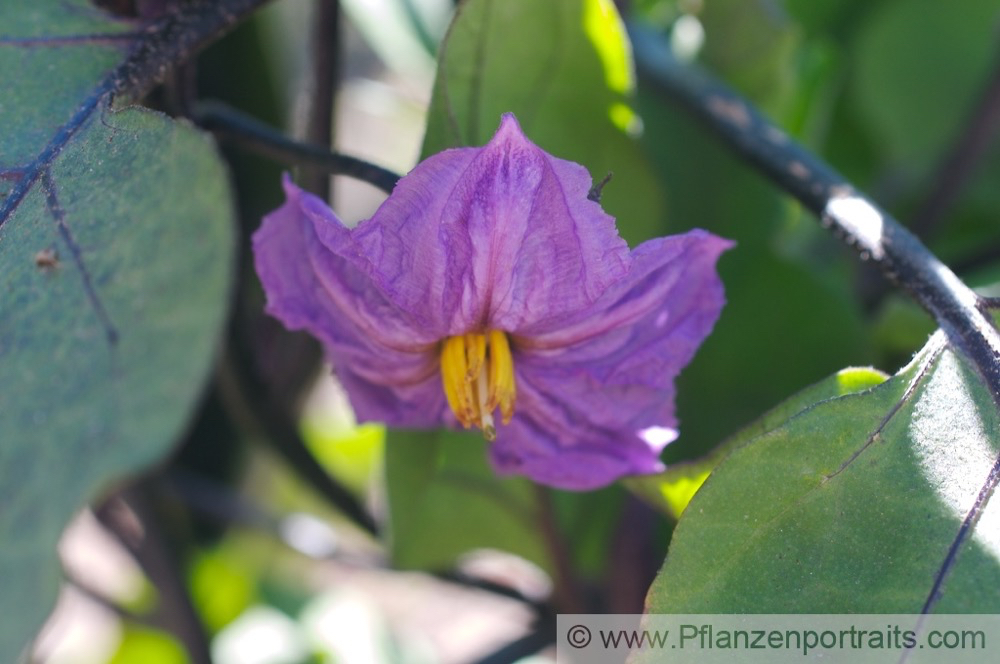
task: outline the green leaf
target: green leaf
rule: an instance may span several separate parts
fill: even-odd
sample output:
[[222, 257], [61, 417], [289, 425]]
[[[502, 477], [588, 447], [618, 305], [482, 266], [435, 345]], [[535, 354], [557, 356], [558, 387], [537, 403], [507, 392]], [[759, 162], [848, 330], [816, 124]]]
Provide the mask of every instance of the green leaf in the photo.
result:
[[[612, 170], [616, 177], [605, 187], [601, 205], [617, 216], [620, 234], [632, 242], [662, 231], [662, 199], [637, 145], [624, 129], [633, 116], [627, 104], [633, 81], [628, 45], [619, 19], [610, 0], [557, 0], [541, 3], [530, 0], [471, 0], [460, 5], [442, 48], [423, 150], [425, 156], [449, 147], [485, 144], [495, 132], [503, 112], [514, 112], [527, 136], [552, 154], [584, 164], [597, 179]], [[516, 553], [548, 569], [552, 562], [539, 540], [537, 498], [529, 481], [497, 478], [488, 465], [486, 448], [480, 436], [448, 432], [391, 432], [387, 433], [386, 458], [392, 549], [396, 564], [408, 567], [445, 568], [470, 549], [492, 547]], [[569, 495], [557, 512], [563, 525], [578, 517], [582, 503]], [[587, 533], [603, 532], [616, 515], [608, 510], [591, 522]], [[586, 568], [600, 567], [593, 546], [587, 545]]]
[[617, 219], [620, 235], [632, 244], [665, 232], [662, 195], [636, 142], [627, 132], [637, 121], [629, 103], [634, 84], [629, 45], [619, 17], [611, 0], [471, 0], [460, 5], [441, 49], [423, 149], [424, 157], [449, 147], [485, 144], [493, 135], [504, 112], [514, 112], [525, 134], [540, 147], [558, 157], [584, 164], [596, 181], [613, 171], [614, 179], [603, 189], [602, 206]]
[[458, 556], [473, 549], [494, 548], [517, 554], [551, 570], [551, 560], [536, 534], [539, 521], [534, 489], [529, 481], [518, 478], [498, 478], [488, 464], [486, 444], [480, 435], [450, 431], [424, 432], [397, 431], [390, 431], [386, 462], [386, 479], [391, 515], [390, 522], [393, 559], [400, 567], [444, 570], [453, 566]]
[[814, 32], [822, 35], [829, 33], [838, 34], [850, 31], [858, 22], [858, 17], [868, 10], [884, 1], [860, 0], [784, 0], [783, 4], [786, 11], [793, 16], [805, 32], [812, 36]]
[[[946, 346], [939, 332], [905, 369], [875, 388], [818, 403], [732, 453], [709, 478], [677, 526], [665, 564], [649, 593], [648, 611], [656, 613], [920, 613], [939, 576], [944, 579], [935, 613], [996, 613], [1000, 608], [1000, 503], [989, 499], [966, 539], [958, 540], [960, 530], [1000, 453], [1000, 421], [991, 395], [971, 366]], [[948, 552], [957, 543], [956, 556]]]
[[871, 388], [883, 382], [888, 376], [872, 368], [847, 368], [813, 385], [792, 396], [729, 438], [703, 458], [671, 465], [667, 470], [659, 474], [629, 478], [624, 484], [637, 495], [674, 518], [678, 518], [714, 468], [729, 454], [751, 440], [772, 430], [794, 415], [822, 401]]
[[0, 398], [0, 565], [5, 583], [0, 599], [0, 661], [14, 661], [50, 609], [59, 583], [55, 543], [71, 514], [113, 480], [164, 457], [183, 428], [205, 379], [224, 316], [231, 261], [231, 209], [226, 175], [210, 142], [189, 127], [147, 110], [110, 108], [110, 75], [139, 36], [122, 34], [128, 24], [106, 20], [85, 0], [19, 0], [3, 3], [0, 13], [0, 70], [5, 71], [0, 119], [5, 134], [0, 152]]
[[968, 0], [959, 7], [930, 0], [891, 0], [880, 4], [862, 26], [854, 52], [855, 70], [852, 79], [856, 87], [858, 107], [889, 148], [890, 156], [897, 165], [909, 168], [927, 166], [959, 131], [980, 89], [985, 87], [988, 73], [993, 62], [996, 41], [993, 27], [1000, 16], [1000, 5], [994, 0]]
[[736, 89], [753, 98], [762, 109], [771, 114], [778, 114], [789, 101], [793, 82], [794, 53], [799, 46], [800, 35], [795, 26], [767, 0], [715, 0], [705, 3], [699, 17], [704, 26], [705, 42], [702, 59], [713, 70], [727, 73], [728, 80]]

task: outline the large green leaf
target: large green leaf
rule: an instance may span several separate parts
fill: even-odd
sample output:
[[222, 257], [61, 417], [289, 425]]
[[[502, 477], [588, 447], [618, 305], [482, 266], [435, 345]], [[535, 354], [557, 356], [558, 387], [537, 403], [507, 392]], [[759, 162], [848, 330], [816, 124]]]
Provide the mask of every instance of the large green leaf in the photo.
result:
[[670, 465], [667, 470], [659, 474], [633, 477], [625, 481], [626, 486], [650, 504], [677, 519], [714, 468], [730, 453], [757, 437], [779, 426], [795, 414], [824, 400], [864, 390], [879, 384], [887, 378], [884, 373], [871, 368], [847, 368], [793, 395], [730, 437], [702, 458]]
[[500, 479], [495, 476], [486, 459], [485, 440], [474, 434], [441, 430], [435, 433], [394, 431], [390, 433], [386, 457], [386, 475], [391, 514], [391, 540], [394, 562], [401, 567], [444, 570], [452, 567], [459, 555], [474, 549], [491, 548], [512, 552], [549, 569], [551, 560], [536, 534], [539, 521], [535, 490], [528, 481], [517, 478]]
[[[493, 134], [503, 112], [514, 112], [527, 136], [552, 154], [584, 164], [597, 179], [612, 170], [616, 178], [604, 189], [603, 206], [618, 218], [619, 231], [632, 242], [663, 231], [661, 198], [638, 146], [622, 127], [633, 117], [627, 105], [633, 79], [628, 45], [619, 19], [610, 0], [557, 0], [541, 3], [530, 0], [471, 0], [460, 5], [440, 53], [438, 71], [423, 150], [425, 156], [452, 146], [485, 144]], [[391, 520], [391, 544], [396, 563], [411, 567], [445, 567], [470, 548], [493, 547], [513, 551], [547, 568], [552, 563], [539, 541], [537, 496], [526, 479], [498, 479], [487, 464], [485, 445], [477, 435], [446, 432], [431, 433], [390, 431], [387, 437], [386, 459]], [[562, 523], [571, 523], [585, 507], [573, 495], [559, 501], [558, 517]], [[588, 570], [599, 566], [591, 546], [579, 556]], [[604, 532], [601, 527], [615, 518], [608, 510], [587, 532]]]
[[968, 362], [947, 347], [939, 332], [906, 368], [887, 381], [867, 391], [824, 401], [788, 419], [784, 424], [732, 453], [711, 475], [678, 524], [663, 569], [649, 592], [648, 611], [655, 613], [919, 613], [941, 577], [941, 595], [932, 610], [944, 613], [997, 613], [1000, 606], [1000, 502], [989, 497], [965, 540], [958, 537], [1000, 453], [1000, 419], [992, 396]]
[[71, 514], [110, 481], [164, 456], [183, 427], [207, 373], [224, 313], [231, 258], [231, 209], [226, 176], [210, 142], [189, 127], [155, 113], [137, 109], [111, 110], [109, 77], [139, 36], [122, 33], [126, 25], [106, 20], [85, 0], [18, 0], [0, 5], [0, 71], [4, 71], [0, 121], [0, 349], [0, 565], [5, 586], [0, 596], [0, 661], [12, 662], [48, 613], [60, 580], [54, 545]]

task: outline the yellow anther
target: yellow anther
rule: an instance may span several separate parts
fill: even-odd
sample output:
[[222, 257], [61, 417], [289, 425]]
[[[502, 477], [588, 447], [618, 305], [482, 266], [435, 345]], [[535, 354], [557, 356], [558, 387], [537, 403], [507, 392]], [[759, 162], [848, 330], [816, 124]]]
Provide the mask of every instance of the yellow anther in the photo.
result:
[[493, 413], [499, 407], [503, 423], [509, 423], [513, 413], [516, 394], [513, 361], [507, 334], [498, 330], [492, 330], [487, 333], [468, 333], [445, 338], [441, 348], [441, 369], [443, 386], [447, 400], [458, 421], [467, 428], [474, 425], [482, 430], [487, 440], [493, 440], [496, 434]]
[[482, 369], [485, 361], [487, 348], [485, 335], [473, 333], [468, 333], [464, 335], [465, 350], [467, 357], [467, 379], [474, 382]]
[[472, 410], [469, 395], [466, 388], [468, 372], [464, 340], [461, 336], [454, 336], [446, 339], [443, 344], [441, 352], [441, 370], [444, 389], [448, 403], [459, 421], [463, 426], [468, 427], [471, 423]]
[[491, 330], [489, 334], [490, 355], [489, 376], [489, 392], [487, 405], [490, 410], [500, 407], [503, 423], [508, 424], [512, 418], [516, 391], [514, 376], [513, 360], [507, 336], [503, 331]]

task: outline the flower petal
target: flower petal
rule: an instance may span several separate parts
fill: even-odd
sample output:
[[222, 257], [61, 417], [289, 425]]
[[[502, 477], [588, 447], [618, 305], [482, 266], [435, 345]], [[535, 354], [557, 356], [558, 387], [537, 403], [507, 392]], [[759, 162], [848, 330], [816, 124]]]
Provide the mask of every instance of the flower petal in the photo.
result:
[[327, 244], [340, 235], [341, 250], [350, 248], [348, 231], [321, 200], [296, 187], [285, 177], [286, 204], [265, 217], [262, 225], [253, 238], [256, 267], [267, 295], [267, 312], [279, 319], [290, 329], [305, 329], [319, 339], [350, 396], [358, 418], [416, 427], [441, 425], [446, 408], [437, 371], [436, 340], [428, 339], [415, 323], [384, 298], [368, 277], [349, 260], [328, 250]]
[[564, 488], [591, 488], [611, 481], [621, 474], [656, 472], [659, 468], [658, 455], [677, 427], [674, 412], [674, 380], [715, 324], [724, 301], [723, 290], [714, 268], [718, 256], [733, 243], [697, 229], [684, 235], [652, 240], [636, 248], [629, 276], [612, 286], [591, 308], [560, 321], [549, 321], [515, 338], [515, 364], [518, 382], [517, 427], [499, 431], [492, 458], [499, 471], [524, 473], [541, 482], [550, 483], [557, 479]]
[[[660, 472], [663, 468], [658, 455], [665, 443], [649, 444], [636, 431], [608, 429], [587, 420], [589, 414], [580, 410], [593, 402], [575, 403], [570, 395], [546, 393], [522, 379], [519, 389], [518, 412], [509, 425], [500, 425], [496, 439], [490, 449], [491, 460], [497, 473], [524, 475], [539, 483], [570, 490], [588, 490], [601, 487], [627, 475]], [[580, 392], [589, 387], [601, 391], [598, 384], [577, 385]]]
[[592, 179], [582, 166], [552, 157], [525, 138], [512, 115], [507, 114], [492, 140], [484, 147], [449, 150], [428, 158], [401, 180], [390, 197], [371, 218], [352, 232], [355, 246], [370, 264], [370, 275], [391, 302], [423, 321], [438, 337], [493, 328], [512, 331], [535, 322], [579, 310], [592, 304], [611, 284], [626, 275], [628, 247], [618, 236], [613, 219], [587, 198]]

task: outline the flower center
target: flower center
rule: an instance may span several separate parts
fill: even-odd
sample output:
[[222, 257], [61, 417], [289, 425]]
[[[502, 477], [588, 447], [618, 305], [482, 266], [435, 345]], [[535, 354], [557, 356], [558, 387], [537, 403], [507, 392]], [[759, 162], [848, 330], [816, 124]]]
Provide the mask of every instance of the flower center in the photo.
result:
[[441, 370], [444, 390], [449, 404], [459, 422], [466, 428], [474, 425], [482, 430], [486, 439], [492, 441], [496, 434], [493, 413], [499, 407], [504, 425], [510, 422], [513, 412], [516, 393], [512, 356], [507, 336], [503, 331], [493, 330], [486, 333], [470, 333], [448, 337], [443, 342], [441, 352]]

